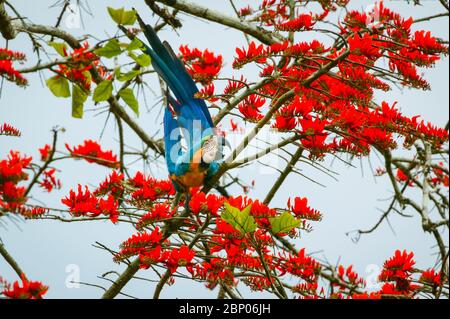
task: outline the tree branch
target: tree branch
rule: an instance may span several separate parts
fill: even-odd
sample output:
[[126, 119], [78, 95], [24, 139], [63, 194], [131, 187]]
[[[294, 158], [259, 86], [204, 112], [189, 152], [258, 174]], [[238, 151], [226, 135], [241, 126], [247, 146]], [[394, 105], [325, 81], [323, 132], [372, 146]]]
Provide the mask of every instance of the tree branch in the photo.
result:
[[199, 5], [188, 1], [180, 0], [156, 0], [156, 1], [164, 4], [186, 13], [214, 22], [236, 29], [250, 35], [265, 44], [269, 45], [283, 40], [282, 36], [268, 32], [249, 23], [243, 22], [236, 18], [225, 15], [222, 13]]

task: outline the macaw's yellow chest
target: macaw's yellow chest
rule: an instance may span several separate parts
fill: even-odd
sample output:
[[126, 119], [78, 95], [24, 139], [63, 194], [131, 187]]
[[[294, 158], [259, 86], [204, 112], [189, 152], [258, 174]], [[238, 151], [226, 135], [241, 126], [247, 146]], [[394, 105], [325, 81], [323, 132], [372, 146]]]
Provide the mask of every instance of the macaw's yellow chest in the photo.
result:
[[183, 186], [184, 186], [184, 188], [188, 189], [192, 187], [199, 187], [203, 185], [206, 172], [204, 171], [198, 170], [194, 170], [196, 171], [190, 171], [185, 174], [182, 176], [173, 176], [176, 182], [177, 182]]
[[187, 190], [192, 187], [198, 187], [203, 186], [205, 177], [207, 172], [207, 170], [199, 165], [200, 161], [201, 151], [196, 152], [196, 153], [188, 171], [184, 175], [180, 176], [172, 175], [172, 179], [182, 186]]

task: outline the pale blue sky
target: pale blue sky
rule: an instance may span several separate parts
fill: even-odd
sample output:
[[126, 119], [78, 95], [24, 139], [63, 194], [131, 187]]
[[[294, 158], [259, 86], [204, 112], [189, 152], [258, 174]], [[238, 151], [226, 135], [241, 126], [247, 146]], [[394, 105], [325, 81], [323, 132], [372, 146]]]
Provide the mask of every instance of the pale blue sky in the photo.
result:
[[[395, 235], [385, 223], [375, 233], [365, 236], [356, 244], [344, 234], [349, 230], [370, 227], [378, 220], [380, 213], [376, 208], [385, 209], [390, 192], [389, 184], [382, 177], [375, 182], [367, 160], [353, 162], [357, 168], [349, 168], [335, 160], [332, 167], [339, 174], [337, 182], [303, 163], [299, 166], [306, 175], [328, 186], [323, 188], [295, 175], [290, 176], [273, 201], [273, 207], [284, 207], [289, 196], [309, 197], [310, 205], [324, 213], [323, 222], [314, 224], [314, 231], [298, 240], [298, 247], [306, 247], [307, 252], [321, 251], [315, 255], [335, 264], [339, 259], [345, 265], [352, 263], [363, 276], [370, 264], [379, 265], [397, 249], [414, 250], [419, 267], [430, 266], [434, 261], [432, 236], [422, 234], [419, 218], [406, 219], [395, 216], [390, 219]], [[111, 270], [120, 270], [124, 267], [113, 263], [110, 255], [91, 246], [96, 240], [114, 249], [135, 231], [128, 225], [114, 225], [109, 222], [83, 223], [62, 223], [50, 221], [14, 221], [3, 218], [6, 223], [0, 230], [0, 237], [30, 278], [42, 281], [50, 286], [47, 298], [95, 298], [101, 296], [101, 291], [93, 287], [66, 288], [66, 266], [74, 264], [80, 268], [80, 281], [109, 286], [96, 276]], [[51, 141], [51, 127], [57, 125], [67, 130], [60, 138], [58, 148], [62, 149], [65, 142], [77, 144], [88, 138], [99, 140], [106, 116], [87, 111], [83, 120], [70, 118], [70, 101], [53, 97], [37, 75], [27, 75], [31, 85], [25, 90], [5, 82], [0, 103], [0, 123], [5, 121], [19, 128], [23, 134], [20, 139], [0, 137], [0, 159], [13, 149], [38, 157], [37, 148]], [[441, 127], [449, 120], [449, 72], [448, 57], [433, 69], [424, 71], [433, 88], [431, 92], [395, 89], [387, 94], [377, 95], [377, 100], [397, 101], [403, 112], [410, 115], [419, 114]], [[236, 31], [183, 15], [184, 28], [176, 34], [168, 29], [159, 35], [175, 48], [182, 44], [211, 49], [223, 55], [227, 64], [224, 76], [230, 75], [235, 46], [245, 46], [245, 38]], [[78, 184], [96, 185], [108, 174], [108, 170], [79, 161], [68, 161], [57, 164], [63, 172], [63, 189], [47, 195], [37, 188], [32, 195], [52, 207], [60, 207], [60, 199]], [[69, 28], [63, 23], [65, 30], [77, 35], [89, 34], [102, 38], [115, 33], [116, 28], [106, 12], [106, 4], [113, 7], [123, 7], [124, 1], [89, 1], [93, 16], [83, 14], [84, 28]], [[59, 9], [49, 7], [54, 1], [14, 0], [14, 4], [23, 15], [40, 24], [54, 24]], [[423, 1], [423, 7], [415, 7], [402, 1], [386, 1], [387, 5], [406, 16], [422, 17], [444, 12], [438, 1]], [[261, 172], [259, 164], [240, 171], [240, 177], [249, 182], [258, 174], [256, 189], [251, 191], [250, 197], [263, 198], [276, 175]], [[161, 297], [216, 297], [200, 285], [179, 281], [174, 286], [165, 288]], [[161, 131], [161, 118], [157, 116], [162, 106], [158, 104], [151, 113], [146, 112], [140, 95], [142, 115], [136, 121], [151, 135]], [[438, 19], [413, 26], [429, 29], [436, 35], [448, 40], [448, 19]], [[133, 281], [123, 291], [143, 298], [151, 296], [154, 287], [146, 282]], [[117, 138], [114, 122], [109, 120], [101, 142], [104, 147], [117, 150]], [[35, 62], [28, 37], [21, 35], [9, 47], [24, 52], [29, 56], [28, 66]], [[223, 12], [231, 12], [228, 1], [201, 0], [195, 2], [213, 7]], [[135, 6], [148, 21], [155, 22], [143, 1], [127, 1], [126, 6]], [[0, 259], [0, 275], [11, 281], [17, 279], [4, 261]], [[127, 129], [126, 136], [127, 144], [138, 148], [142, 145], [132, 131]], [[164, 164], [151, 171], [159, 178], [167, 175]], [[153, 106], [158, 100], [148, 89], [146, 93], [149, 106]], [[363, 8], [372, 1], [352, 1], [353, 8]], [[158, 83], [154, 78], [147, 83], [159, 94]], [[377, 157], [372, 155], [371, 160], [374, 167], [380, 166]], [[246, 74], [250, 79], [255, 70], [249, 68]], [[152, 273], [143, 271], [139, 275], [147, 278]], [[95, 106], [89, 101], [88, 109], [95, 110]], [[240, 1], [242, 7], [253, 1]], [[132, 169], [139, 170], [142, 166], [134, 165]], [[5, 46], [2, 38], [0, 46]]]

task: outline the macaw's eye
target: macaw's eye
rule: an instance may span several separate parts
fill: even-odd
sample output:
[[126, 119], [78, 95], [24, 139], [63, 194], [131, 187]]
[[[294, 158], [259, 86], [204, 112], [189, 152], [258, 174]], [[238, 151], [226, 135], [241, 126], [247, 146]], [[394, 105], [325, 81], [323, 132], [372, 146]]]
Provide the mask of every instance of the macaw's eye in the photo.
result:
[[216, 137], [212, 137], [206, 141], [205, 142], [202, 147], [202, 158], [205, 163], [209, 164], [216, 160], [217, 155], [219, 148], [218, 142]]

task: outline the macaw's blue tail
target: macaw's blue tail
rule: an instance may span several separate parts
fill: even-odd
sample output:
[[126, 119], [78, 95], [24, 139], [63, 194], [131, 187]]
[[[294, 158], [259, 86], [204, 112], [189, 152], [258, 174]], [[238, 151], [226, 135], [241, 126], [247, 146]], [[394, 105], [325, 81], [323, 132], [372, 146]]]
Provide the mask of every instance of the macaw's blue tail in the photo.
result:
[[[165, 81], [175, 96], [177, 101], [173, 107], [178, 116], [182, 115], [188, 121], [193, 121], [198, 120], [202, 122], [203, 129], [213, 128], [214, 126], [211, 116], [205, 102], [194, 97], [198, 90], [195, 83], [178, 57], [177, 57], [168, 43], [162, 43], [155, 31], [150, 25], [146, 25], [142, 20], [138, 14], [137, 16], [139, 23], [151, 47], [146, 46], [146, 52], [152, 59], [152, 64], [155, 70]], [[181, 110], [184, 108], [189, 108], [189, 110]]]

